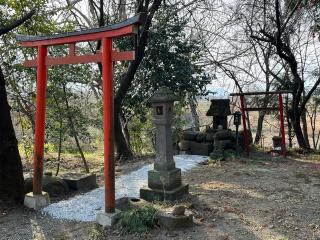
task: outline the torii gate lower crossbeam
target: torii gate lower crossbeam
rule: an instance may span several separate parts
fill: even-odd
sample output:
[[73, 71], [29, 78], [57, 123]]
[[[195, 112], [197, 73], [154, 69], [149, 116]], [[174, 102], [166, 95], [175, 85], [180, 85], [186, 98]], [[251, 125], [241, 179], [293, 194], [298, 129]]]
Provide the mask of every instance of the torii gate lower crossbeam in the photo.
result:
[[[117, 52], [112, 50], [112, 42], [113, 38], [128, 36], [137, 34], [139, 25], [145, 20], [145, 15], [141, 14], [123, 22], [105, 27], [54, 35], [41, 37], [33, 36], [24, 36], [18, 35], [17, 39], [23, 47], [36, 47], [38, 50], [37, 58], [32, 60], [26, 60], [23, 64], [27, 67], [37, 67], [36, 112], [36, 122], [34, 156], [33, 164], [34, 168], [33, 187], [33, 195], [27, 193], [26, 198], [40, 196], [40, 201], [34, 201], [27, 206], [37, 209], [42, 207], [46, 204], [41, 197], [43, 195], [42, 188], [43, 163], [44, 157], [45, 125], [46, 94], [47, 78], [47, 67], [55, 65], [74, 64], [96, 62], [101, 62], [102, 66], [103, 100], [103, 108], [104, 148], [104, 164], [105, 186], [105, 213], [115, 213], [115, 184], [114, 161], [114, 129], [113, 120], [114, 116], [113, 97], [113, 61], [134, 60], [134, 51], [122, 52]], [[75, 51], [76, 43], [86, 41], [101, 41], [101, 45], [102, 51], [91, 55], [76, 55]], [[62, 57], [51, 57], [47, 55], [47, 49], [49, 46], [62, 45], [69, 44], [69, 55]]]

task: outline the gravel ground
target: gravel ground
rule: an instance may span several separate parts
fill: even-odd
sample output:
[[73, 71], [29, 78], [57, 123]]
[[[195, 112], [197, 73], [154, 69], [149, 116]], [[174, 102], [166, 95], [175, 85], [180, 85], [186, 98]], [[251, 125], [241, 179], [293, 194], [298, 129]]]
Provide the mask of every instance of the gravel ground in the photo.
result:
[[[52, 204], [42, 210], [43, 214], [48, 214], [54, 217], [54, 218], [70, 220], [83, 221], [87, 222], [94, 221], [98, 212], [104, 208], [104, 186], [87, 193], [73, 197], [73, 198], [55, 203]], [[148, 171], [153, 168], [153, 164], [149, 164], [127, 174], [122, 175], [116, 179], [116, 199], [124, 197], [132, 197], [139, 198], [139, 191], [143, 186], [147, 184], [147, 179]], [[207, 157], [192, 155], [176, 155], [174, 158], [177, 167], [180, 168], [184, 172], [189, 170], [196, 166], [197, 164], [207, 160]]]
[[320, 240], [320, 161], [316, 160], [271, 158], [266, 153], [258, 156], [253, 155], [250, 159], [244, 158], [230, 161], [213, 163], [206, 165], [200, 165], [184, 175], [184, 182], [190, 183], [190, 195], [184, 202], [194, 214], [195, 226], [191, 228], [174, 231], [169, 231], [159, 228], [154, 229], [143, 235], [133, 235], [121, 236], [116, 228], [104, 230], [96, 227], [94, 223], [62, 220], [58, 220], [52, 217], [20, 207], [4, 208], [0, 211], [0, 239], [128, 239], [181, 239], [254, 240]]

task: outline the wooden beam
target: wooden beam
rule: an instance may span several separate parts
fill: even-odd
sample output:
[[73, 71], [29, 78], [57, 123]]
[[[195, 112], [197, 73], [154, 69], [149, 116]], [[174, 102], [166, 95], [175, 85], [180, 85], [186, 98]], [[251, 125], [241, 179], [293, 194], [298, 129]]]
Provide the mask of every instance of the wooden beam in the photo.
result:
[[262, 108], [256, 107], [258, 108], [244, 108], [244, 111], [274, 111], [278, 110], [278, 108], [268, 107], [260, 107]]
[[290, 90], [283, 90], [281, 91], [265, 92], [253, 92], [237, 93], [231, 93], [230, 96], [241, 96], [256, 95], [273, 95], [282, 93], [283, 94], [288, 93], [292, 93], [292, 91]]
[[135, 51], [126, 51], [122, 52], [114, 51], [112, 53], [112, 60], [115, 61], [131, 61], [135, 60]]
[[[96, 54], [90, 54], [77, 56], [72, 54], [64, 57], [47, 57], [46, 60], [46, 66], [64, 65], [69, 64], [81, 64], [88, 63], [101, 62], [102, 60], [102, 56], [101, 52], [97, 52]], [[135, 52], [133, 51], [129, 51], [121, 52], [113, 51], [112, 54], [112, 60], [115, 61], [131, 61], [135, 59]], [[26, 67], [37, 67], [37, 57], [36, 59], [31, 60], [27, 60], [22, 64]]]
[[56, 45], [60, 45], [78, 42], [97, 41], [102, 39], [103, 38], [111, 38], [122, 37], [137, 34], [138, 30], [138, 26], [134, 25], [130, 25], [128, 26], [110, 31], [102, 32], [90, 33], [81, 35], [73, 36], [67, 36], [59, 38], [48, 39], [44, 40], [32, 41], [27, 41], [21, 42], [21, 46], [24, 47], [50, 46]]

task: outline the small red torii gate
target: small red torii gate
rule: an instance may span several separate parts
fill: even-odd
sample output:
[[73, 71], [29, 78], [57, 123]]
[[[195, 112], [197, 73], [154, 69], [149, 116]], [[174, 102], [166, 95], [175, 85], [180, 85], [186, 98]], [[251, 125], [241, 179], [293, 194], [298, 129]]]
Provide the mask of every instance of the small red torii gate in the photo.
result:
[[[242, 113], [242, 115], [244, 136], [243, 142], [244, 140], [244, 145], [247, 155], [249, 155], [249, 142], [247, 129], [246, 122], [246, 112], [251, 111], [263, 111], [261, 110], [270, 111], [279, 111], [280, 117], [280, 121], [281, 143], [282, 156], [286, 157], [286, 146], [285, 135], [284, 118], [283, 105], [283, 101], [282, 94], [291, 93], [292, 93], [292, 91], [284, 90], [280, 91], [268, 92], [253, 92], [237, 93], [233, 93], [229, 95], [232, 96], [240, 96], [240, 109]], [[247, 108], [246, 105], [245, 100], [245, 96], [255, 96], [257, 95], [278, 95], [278, 108], [265, 107], [265, 108], [260, 107], [251, 108]]]
[[[104, 165], [105, 187], [105, 213], [115, 213], [115, 184], [114, 161], [114, 130], [113, 119], [114, 115], [113, 98], [113, 61], [129, 61], [135, 59], [135, 51], [119, 52], [112, 50], [112, 42], [114, 38], [137, 35], [139, 26], [145, 21], [146, 14], [140, 14], [136, 16], [119, 23], [99, 28], [65, 33], [48, 36], [29, 36], [17, 35], [17, 40], [21, 42], [21, 47], [32, 47], [38, 49], [37, 58], [32, 60], [25, 60], [24, 67], [37, 67], [36, 100], [36, 122], [33, 166], [34, 170], [33, 183], [33, 195], [42, 195], [42, 183], [44, 150], [45, 124], [47, 73], [47, 67], [56, 65], [79, 64], [97, 62], [101, 62], [102, 66], [103, 102], [103, 111], [104, 115], [103, 119], [104, 137]], [[94, 54], [76, 55], [76, 43], [81, 42], [87, 42], [89, 41], [101, 41], [101, 51]], [[69, 55], [61, 57], [50, 57], [47, 53], [48, 46], [69, 44]]]

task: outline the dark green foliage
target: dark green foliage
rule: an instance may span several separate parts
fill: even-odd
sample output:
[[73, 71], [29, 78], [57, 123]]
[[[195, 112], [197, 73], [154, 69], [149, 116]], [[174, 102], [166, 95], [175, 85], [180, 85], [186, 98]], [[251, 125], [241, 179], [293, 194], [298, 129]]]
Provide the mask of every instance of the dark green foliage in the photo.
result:
[[[171, 89], [174, 93], [180, 97], [180, 101], [179, 108], [182, 109], [187, 103], [187, 97], [206, 95], [206, 86], [210, 83], [210, 79], [206, 72], [204, 67], [197, 64], [204, 53], [201, 47], [200, 40], [195, 36], [188, 37], [186, 33], [190, 30], [187, 27], [187, 19], [182, 16], [177, 16], [175, 7], [167, 7], [163, 6], [156, 14], [152, 28], [150, 30], [149, 41], [145, 56], [135, 77], [133, 84], [124, 101], [123, 108], [123, 114], [128, 124], [130, 135], [141, 140], [145, 140], [144, 145], [152, 143], [149, 137], [145, 138], [140, 134], [147, 135], [152, 135], [152, 129], [146, 127], [151, 124], [145, 125], [146, 117], [150, 108], [148, 100], [155, 91], [160, 87], [165, 86]], [[133, 42], [127, 39], [117, 43], [117, 47], [123, 50], [133, 48]], [[174, 122], [174, 129], [180, 127], [175, 123], [181, 123], [177, 116]], [[136, 145], [133, 137], [131, 140], [132, 146]], [[141, 124], [137, 124], [137, 119], [141, 119]], [[123, 71], [120, 66], [117, 71]], [[123, 70], [127, 66], [123, 64]], [[135, 131], [138, 125], [138, 132]]]
[[157, 223], [156, 218], [156, 214], [157, 210], [154, 207], [150, 206], [143, 206], [143, 207], [135, 209], [133, 209], [123, 213], [122, 216], [120, 223], [121, 227], [121, 234], [137, 233], [141, 233], [145, 232], [149, 229], [154, 227]]

